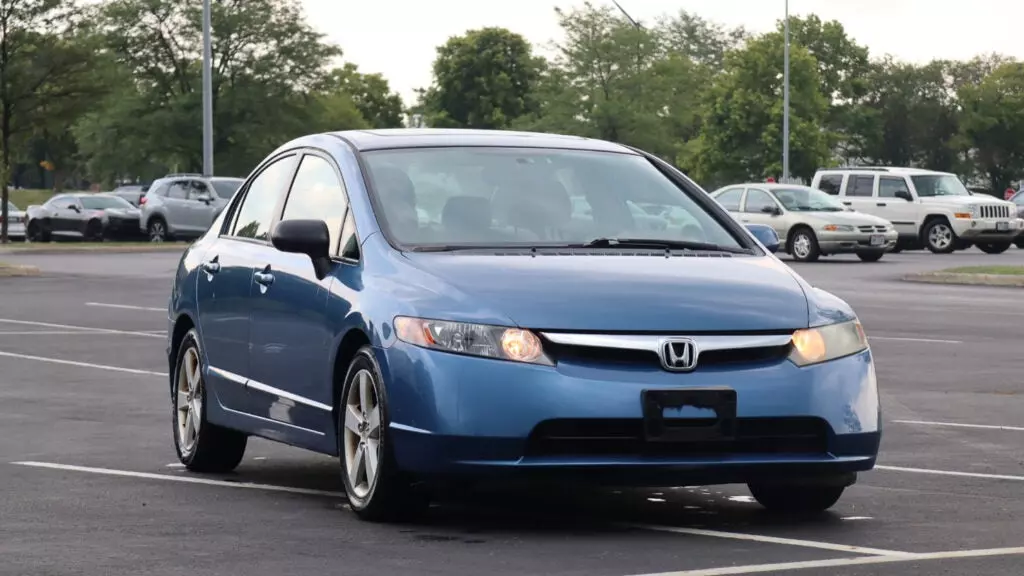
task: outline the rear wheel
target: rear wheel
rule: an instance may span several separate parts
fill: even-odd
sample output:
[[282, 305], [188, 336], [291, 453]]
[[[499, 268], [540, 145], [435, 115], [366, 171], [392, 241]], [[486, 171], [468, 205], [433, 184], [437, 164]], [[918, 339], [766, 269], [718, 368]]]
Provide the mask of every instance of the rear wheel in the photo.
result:
[[337, 406], [338, 420], [337, 424], [339, 456], [346, 493], [351, 508], [362, 520], [382, 522], [408, 519], [423, 511], [429, 503], [425, 494], [416, 491], [409, 476], [399, 470], [390, 441], [387, 393], [371, 349], [368, 345], [358, 352], [349, 367]]
[[884, 255], [884, 251], [864, 251], [860, 252], [857, 252], [857, 256], [864, 262], [876, 262], [880, 260]]
[[749, 488], [756, 501], [768, 510], [775, 512], [794, 512], [799, 513], [822, 512], [832, 507], [839, 500], [846, 487], [838, 486], [768, 485], [749, 484]]
[[980, 242], [976, 244], [979, 249], [988, 254], [1001, 254], [1010, 248], [1012, 242], [988, 242], [982, 243]]
[[236, 468], [243, 458], [247, 443], [247, 435], [212, 424], [207, 420], [207, 392], [203, 375], [201, 351], [195, 329], [188, 332], [180, 345], [174, 375], [172, 394], [174, 442], [179, 459], [189, 470], [197, 472], [228, 472]]

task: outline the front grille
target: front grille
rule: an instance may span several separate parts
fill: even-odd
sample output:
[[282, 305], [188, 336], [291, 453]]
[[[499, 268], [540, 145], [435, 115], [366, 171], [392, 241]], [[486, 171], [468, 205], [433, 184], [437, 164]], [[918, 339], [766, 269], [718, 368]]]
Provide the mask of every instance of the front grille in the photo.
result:
[[1006, 218], [1010, 218], [1010, 207], [1002, 205], [981, 205], [979, 208], [979, 217], [983, 219]]
[[[596, 347], [557, 344], [548, 340], [543, 347], [556, 362], [608, 366], [620, 365], [639, 366], [661, 369], [661, 362], [657, 353], [649, 350], [639, 350], [620, 348]], [[773, 346], [719, 350], [704, 350], [699, 353], [696, 372], [704, 368], [715, 366], [750, 364], [780, 361], [786, 358], [790, 352], [790, 344], [782, 346]]]
[[[829, 426], [823, 419], [809, 417], [791, 417], [787, 418], [736, 418], [736, 437], [731, 440], [706, 440], [687, 442], [648, 442], [644, 440], [642, 419], [560, 419], [544, 421], [535, 427], [527, 441], [526, 456], [540, 457], [571, 456], [622, 456], [626, 457], [707, 456], [753, 454], [825, 454], [828, 449]], [[666, 420], [674, 426], [704, 426], [707, 422], [699, 419]]]
[[885, 226], [859, 226], [858, 230], [863, 233], [880, 233], [885, 232], [886, 228]]

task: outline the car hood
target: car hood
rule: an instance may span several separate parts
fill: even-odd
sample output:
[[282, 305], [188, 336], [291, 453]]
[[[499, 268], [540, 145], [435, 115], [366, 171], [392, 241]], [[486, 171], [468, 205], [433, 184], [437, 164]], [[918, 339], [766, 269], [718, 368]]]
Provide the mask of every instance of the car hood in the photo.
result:
[[824, 223], [830, 224], [859, 226], [862, 225], [889, 225], [889, 222], [885, 219], [860, 212], [846, 212], [813, 211], [809, 212], [796, 212], [793, 214], [800, 214], [812, 217]]
[[989, 196], [982, 197], [974, 196], [936, 196], [934, 197], [921, 197], [921, 202], [926, 205], [942, 205], [961, 206], [990, 205], [997, 204], [1015, 206], [1012, 202]]
[[[406, 262], [434, 280], [424, 278], [421, 286], [438, 296], [445, 294], [448, 302], [440, 303], [434, 298], [415, 297], [416, 301], [427, 305], [418, 313], [446, 315], [456, 309], [460, 318], [499, 313], [518, 326], [535, 329], [587, 331], [669, 332], [789, 330], [808, 326], [809, 308], [803, 285], [786, 265], [772, 257], [710, 257], [622, 255], [595, 252], [591, 255], [488, 255], [457, 253], [405, 253]], [[412, 275], [408, 275], [408, 282], [420, 282]]]
[[111, 216], [126, 217], [137, 217], [141, 214], [139, 209], [133, 209], [109, 208], [102, 211]]

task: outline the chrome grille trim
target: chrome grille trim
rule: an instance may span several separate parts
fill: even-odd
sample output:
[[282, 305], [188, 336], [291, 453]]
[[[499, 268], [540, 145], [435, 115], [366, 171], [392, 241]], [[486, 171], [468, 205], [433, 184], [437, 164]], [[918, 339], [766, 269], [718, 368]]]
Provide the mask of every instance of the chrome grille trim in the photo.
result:
[[683, 334], [675, 335], [626, 335], [541, 332], [542, 337], [556, 344], [571, 346], [648, 351], [658, 354], [661, 343], [668, 337], [684, 337], [693, 340], [701, 352], [716, 350], [725, 350], [785, 346], [791, 342], [791, 334], [773, 335], [702, 335], [692, 336]]

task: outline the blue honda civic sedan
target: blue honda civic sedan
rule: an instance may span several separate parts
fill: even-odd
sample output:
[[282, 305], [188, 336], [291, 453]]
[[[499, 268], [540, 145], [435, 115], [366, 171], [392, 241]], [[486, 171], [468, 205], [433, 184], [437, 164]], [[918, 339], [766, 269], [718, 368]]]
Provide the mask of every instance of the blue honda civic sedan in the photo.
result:
[[616, 487], [743, 483], [768, 510], [825, 511], [876, 461], [880, 438], [880, 409], [872, 353], [858, 317], [844, 301], [810, 285], [772, 254], [779, 242], [770, 229], [742, 226], [688, 177], [653, 155], [623, 145], [576, 137], [500, 131], [398, 129], [326, 133], [299, 138], [278, 148], [256, 167], [209, 230], [183, 253], [170, 295], [167, 349], [175, 446], [182, 464], [194, 472], [227, 472], [239, 465], [251, 435], [337, 457], [351, 509], [365, 520], [392, 520], [424, 508], [440, 487], [492, 480], [595, 482]]

